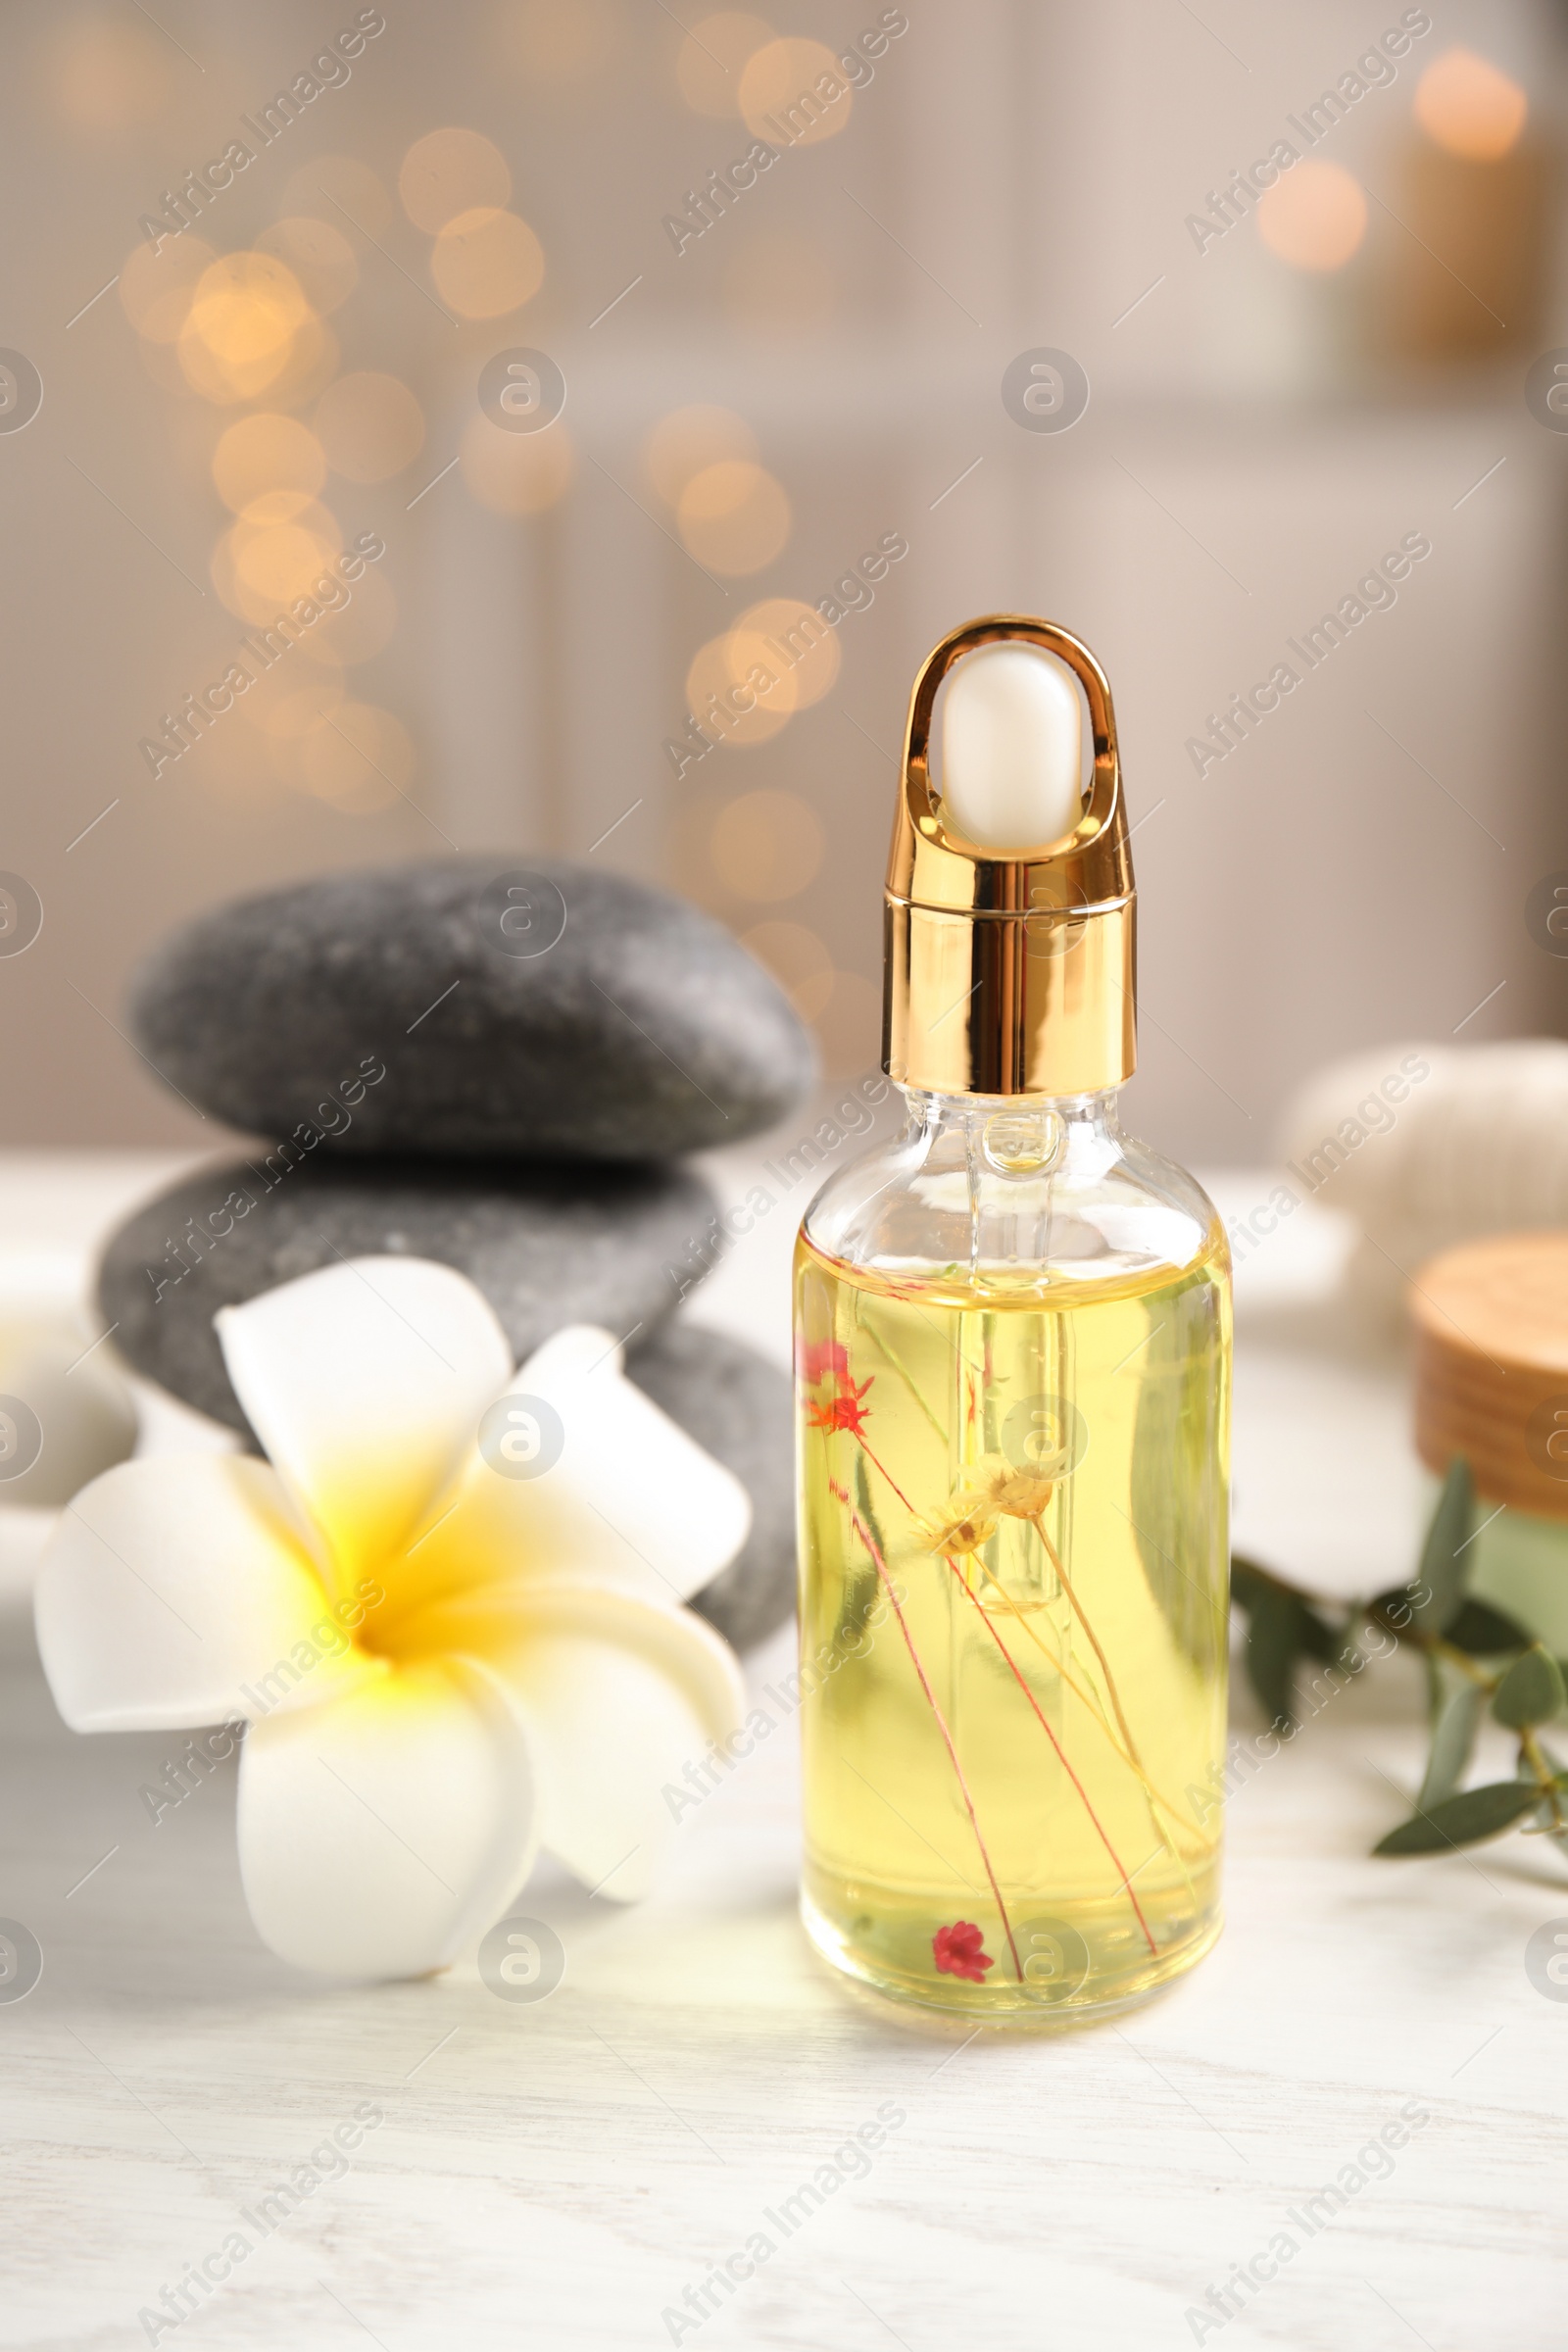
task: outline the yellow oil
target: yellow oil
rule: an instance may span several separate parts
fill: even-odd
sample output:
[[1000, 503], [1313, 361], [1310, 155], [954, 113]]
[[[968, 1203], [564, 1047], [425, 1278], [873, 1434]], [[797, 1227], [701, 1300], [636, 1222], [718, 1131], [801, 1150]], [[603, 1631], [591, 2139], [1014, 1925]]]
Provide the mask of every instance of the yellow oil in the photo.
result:
[[949, 1270], [907, 1281], [831, 1260], [802, 1238], [796, 1259], [806, 1856], [803, 1906], [808, 1933], [835, 1964], [891, 1997], [995, 2023], [1060, 2023], [1142, 1998], [1201, 1957], [1219, 1932], [1219, 1829], [1226, 1695], [1229, 1291], [1225, 1243], [1217, 1223], [1186, 1270], [1082, 1283]]

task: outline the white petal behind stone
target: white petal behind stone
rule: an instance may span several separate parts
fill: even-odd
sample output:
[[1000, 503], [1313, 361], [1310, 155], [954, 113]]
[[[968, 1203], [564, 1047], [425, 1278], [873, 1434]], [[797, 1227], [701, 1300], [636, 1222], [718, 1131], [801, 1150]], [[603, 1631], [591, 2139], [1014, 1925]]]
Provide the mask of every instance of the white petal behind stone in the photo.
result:
[[59, 1508], [91, 1480], [130, 1455], [136, 1443], [137, 1415], [129, 1390], [78, 1315], [24, 1313], [0, 1319], [0, 1395], [20, 1398], [37, 1418], [43, 1442], [35, 1459], [14, 1475], [14, 1462], [0, 1464], [0, 1505], [10, 1508]]

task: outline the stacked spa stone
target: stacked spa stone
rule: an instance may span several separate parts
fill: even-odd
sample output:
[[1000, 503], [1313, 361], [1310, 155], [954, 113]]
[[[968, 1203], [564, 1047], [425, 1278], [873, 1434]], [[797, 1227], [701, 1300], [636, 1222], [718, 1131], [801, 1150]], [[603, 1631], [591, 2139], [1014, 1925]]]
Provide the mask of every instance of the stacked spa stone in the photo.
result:
[[695, 1604], [740, 1647], [753, 1644], [787, 1616], [794, 1591], [788, 1380], [735, 1340], [668, 1318], [712, 1260], [715, 1200], [682, 1155], [742, 1139], [775, 1122], [809, 1087], [816, 1071], [810, 1040], [777, 986], [723, 929], [684, 902], [617, 876], [559, 862], [507, 871], [498, 860], [455, 859], [332, 876], [229, 905], [194, 922], [157, 951], [136, 981], [131, 1011], [137, 1044], [163, 1079], [201, 1110], [265, 1141], [142, 1206], [111, 1240], [100, 1274], [101, 1308], [129, 1363], [187, 1403], [251, 1438], [213, 1332], [216, 1310], [339, 1259], [401, 1251], [456, 1266], [489, 1298], [519, 1362], [557, 1328], [587, 1321], [626, 1336], [629, 1376], [749, 1488], [756, 1519], [746, 1550]]

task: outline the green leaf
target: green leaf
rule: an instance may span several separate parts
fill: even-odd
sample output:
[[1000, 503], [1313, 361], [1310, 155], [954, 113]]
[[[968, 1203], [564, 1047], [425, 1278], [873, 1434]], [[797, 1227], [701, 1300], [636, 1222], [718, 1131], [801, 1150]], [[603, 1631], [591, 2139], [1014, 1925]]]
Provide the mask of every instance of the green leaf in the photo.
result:
[[1446, 1691], [1446, 1685], [1442, 1663], [1435, 1651], [1428, 1649], [1421, 1652], [1426, 1686], [1429, 1730], [1435, 1735], [1438, 1719], [1443, 1709]]
[[1334, 1630], [1312, 1608], [1303, 1601], [1299, 1603], [1299, 1636], [1301, 1646], [1312, 1656], [1325, 1664], [1337, 1663], [1347, 1645], [1348, 1628]]
[[1560, 1711], [1565, 1697], [1563, 1678], [1555, 1660], [1537, 1643], [1517, 1658], [1504, 1677], [1494, 1697], [1492, 1711], [1498, 1722], [1519, 1731], [1550, 1720]]
[[[1536, 1818], [1538, 1827], [1563, 1854], [1568, 1855], [1568, 1828], [1554, 1827], [1555, 1814], [1550, 1801], [1544, 1797]], [[1544, 1740], [1538, 1740], [1537, 1745], [1544, 1760], [1555, 1777], [1559, 1792], [1568, 1790], [1568, 1774], [1560, 1758], [1552, 1752]], [[1521, 1753], [1519, 1768], [1522, 1777], [1531, 1770], [1529, 1760]]]
[[1425, 1588], [1425, 1596], [1412, 1602], [1413, 1615], [1424, 1632], [1443, 1633], [1458, 1613], [1464, 1594], [1465, 1580], [1471, 1563], [1462, 1556], [1471, 1533], [1474, 1497], [1473, 1483], [1468, 1465], [1463, 1456], [1456, 1456], [1449, 1467], [1427, 1533], [1418, 1567], [1417, 1586]]
[[1295, 1722], [1294, 1672], [1300, 1645], [1298, 1621], [1301, 1605], [1295, 1594], [1279, 1591], [1263, 1591], [1256, 1596], [1250, 1609], [1246, 1657], [1249, 1679], [1271, 1726]]
[[1296, 1662], [1303, 1653], [1327, 1665], [1339, 1665], [1353, 1645], [1349, 1639], [1349, 1620], [1336, 1631], [1313, 1609], [1300, 1590], [1242, 1555], [1232, 1555], [1232, 1599], [1248, 1612], [1250, 1622], [1246, 1657], [1249, 1679], [1271, 1724], [1297, 1721], [1294, 1687]]
[[1375, 1855], [1394, 1856], [1444, 1851], [1487, 1839], [1504, 1831], [1542, 1801], [1536, 1785], [1509, 1781], [1489, 1785], [1444, 1799], [1392, 1831], [1372, 1849]]
[[1452, 1795], [1467, 1771], [1488, 1695], [1484, 1687], [1462, 1679], [1443, 1697], [1437, 1713], [1425, 1778], [1416, 1800], [1418, 1812], [1425, 1812]]
[[1568, 1831], [1555, 1827], [1551, 1806], [1544, 1801], [1536, 1817], [1538, 1833], [1545, 1838], [1563, 1853], [1568, 1854]]
[[1464, 1582], [1470, 1564], [1464, 1557], [1473, 1510], [1473, 1490], [1467, 1463], [1456, 1456], [1446, 1477], [1425, 1538], [1416, 1579], [1407, 1585], [1381, 1592], [1369, 1605], [1369, 1613], [1398, 1635], [1413, 1629], [1428, 1636], [1443, 1634], [1458, 1616], [1464, 1602]]
[[1532, 1636], [1513, 1619], [1487, 1602], [1467, 1596], [1446, 1630], [1444, 1639], [1470, 1655], [1496, 1655], [1529, 1647]]
[[1250, 1611], [1260, 1593], [1278, 1592], [1287, 1589], [1280, 1580], [1244, 1555], [1232, 1553], [1230, 1569], [1232, 1599], [1236, 1604]]
[[857, 1507], [862, 1522], [885, 1562], [887, 1557], [886, 1542], [878, 1523], [871, 1498], [864, 1454], [858, 1450], [855, 1461], [854, 1482]]

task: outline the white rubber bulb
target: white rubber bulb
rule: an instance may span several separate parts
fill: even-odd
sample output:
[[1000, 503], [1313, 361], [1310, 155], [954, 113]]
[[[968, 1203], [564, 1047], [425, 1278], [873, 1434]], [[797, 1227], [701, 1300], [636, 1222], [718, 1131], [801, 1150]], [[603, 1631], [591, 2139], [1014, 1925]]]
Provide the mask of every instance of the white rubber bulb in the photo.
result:
[[1077, 681], [1066, 665], [1045, 651], [1017, 642], [988, 645], [963, 660], [956, 668], [947, 690], [942, 734], [944, 814], [953, 829], [980, 847], [1020, 851], [1057, 840], [1077, 823], [1082, 807], [1082, 713]]

